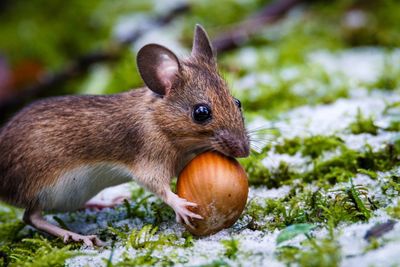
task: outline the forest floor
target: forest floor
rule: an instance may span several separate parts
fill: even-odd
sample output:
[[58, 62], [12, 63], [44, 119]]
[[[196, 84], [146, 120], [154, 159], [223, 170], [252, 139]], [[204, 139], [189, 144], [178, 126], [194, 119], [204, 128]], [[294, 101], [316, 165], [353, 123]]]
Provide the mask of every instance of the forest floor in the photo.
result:
[[[133, 183], [109, 189], [97, 197], [110, 198], [127, 190], [132, 196], [131, 201], [113, 208], [107, 208], [100, 211], [86, 210], [68, 213], [47, 214], [46, 219], [53, 223], [84, 234], [97, 234], [107, 245], [101, 248], [90, 248], [77, 244], [65, 245], [58, 240], [40, 233], [21, 222], [22, 210], [4, 204], [0, 204], [0, 259], [5, 254], [12, 266], [143, 266], [306, 266], [399, 266], [400, 228], [400, 67], [400, 49], [375, 46], [352, 47], [337, 45], [332, 49], [329, 36], [325, 41], [318, 40], [318, 47], [312, 46], [313, 40], [304, 33], [311, 29], [299, 30], [303, 17], [300, 9], [281, 22], [260, 33], [261, 38], [273, 40], [265, 44], [240, 48], [223, 56], [219, 62], [233, 95], [242, 101], [248, 128], [253, 140], [251, 157], [240, 160], [249, 175], [250, 190], [246, 209], [235, 225], [209, 237], [197, 238], [188, 233], [183, 226], [175, 223], [173, 211], [158, 199]], [[142, 44], [161, 35], [172, 46], [178, 44], [181, 21], [164, 30], [144, 37]], [[81, 92], [92, 92], [94, 86], [100, 83], [95, 79], [111, 79], [104, 68], [96, 68]]]

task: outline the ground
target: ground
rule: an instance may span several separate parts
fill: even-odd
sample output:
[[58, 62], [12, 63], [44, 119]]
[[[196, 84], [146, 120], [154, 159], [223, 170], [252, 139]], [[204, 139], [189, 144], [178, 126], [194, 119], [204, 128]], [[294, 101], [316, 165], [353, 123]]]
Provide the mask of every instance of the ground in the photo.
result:
[[[400, 245], [400, 110], [400, 49], [383, 42], [360, 46], [349, 46], [329, 26], [318, 24], [318, 17], [310, 21], [306, 20], [310, 15], [302, 8], [298, 8], [282, 21], [263, 30], [251, 44], [223, 55], [218, 59], [221, 70], [236, 97], [242, 101], [248, 130], [252, 140], [252, 152], [250, 158], [239, 160], [248, 173], [250, 186], [247, 206], [237, 223], [232, 227], [211, 236], [202, 238], [194, 237], [174, 221], [174, 212], [159, 200], [133, 183], [109, 189], [98, 196], [110, 199], [121, 192], [131, 192], [131, 200], [114, 208], [107, 208], [100, 211], [86, 210], [68, 213], [47, 214], [46, 218], [53, 223], [84, 234], [97, 234], [108, 244], [102, 248], [90, 248], [77, 244], [65, 245], [58, 240], [40, 233], [21, 222], [22, 210], [4, 204], [0, 205], [0, 257], [5, 255], [12, 266], [232, 266], [399, 266], [398, 249]], [[94, 67], [90, 76], [80, 88], [80, 92], [104, 93], [114, 86], [117, 78], [131, 70], [131, 63], [116, 66], [117, 72], [102, 66]], [[179, 21], [162, 31], [149, 33], [138, 43], [145, 43], [160, 37], [176, 51], [189, 52], [177, 41], [186, 27]], [[128, 24], [126, 17], [117, 24], [116, 32], [121, 35]], [[354, 17], [364, 15], [347, 13], [343, 16], [354, 22]], [[328, 27], [326, 31], [320, 30], [317, 26]], [[131, 48], [134, 54], [139, 44]]]

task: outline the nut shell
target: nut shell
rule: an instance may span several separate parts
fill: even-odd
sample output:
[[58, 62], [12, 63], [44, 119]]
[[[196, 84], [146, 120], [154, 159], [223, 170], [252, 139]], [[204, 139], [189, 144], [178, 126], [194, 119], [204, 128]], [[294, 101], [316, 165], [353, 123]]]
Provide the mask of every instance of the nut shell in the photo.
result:
[[192, 223], [197, 228], [193, 229], [185, 225], [188, 231], [195, 235], [200, 236], [210, 235], [233, 225], [240, 216], [243, 211], [247, 201], [248, 191], [248, 181], [246, 173], [236, 159], [227, 157], [219, 153], [213, 152], [205, 152], [194, 158], [182, 171], [178, 178], [177, 185], [177, 194], [182, 198], [195, 203], [199, 206], [190, 210], [200, 215], [205, 219], [201, 220], [193, 219]]

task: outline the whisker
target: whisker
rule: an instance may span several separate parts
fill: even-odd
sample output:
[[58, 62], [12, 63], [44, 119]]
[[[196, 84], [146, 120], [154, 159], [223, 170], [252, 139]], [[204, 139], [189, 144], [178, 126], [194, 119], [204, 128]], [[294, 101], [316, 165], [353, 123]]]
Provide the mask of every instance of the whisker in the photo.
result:
[[265, 132], [272, 132], [276, 131], [280, 132], [285, 131], [293, 131], [293, 129], [300, 130], [306, 133], [312, 134], [311, 133], [309, 129], [309, 128], [304, 126], [290, 125], [279, 123], [281, 124], [277, 125], [272, 122], [271, 124], [267, 124], [258, 126], [251, 128], [249, 127], [247, 131], [250, 133], [256, 132], [256, 133], [264, 131]]
[[277, 139], [265, 139], [259, 138], [255, 139], [253, 138], [248, 139], [251, 141], [249, 142], [254, 142], [262, 144], [277, 144], [279, 143]]

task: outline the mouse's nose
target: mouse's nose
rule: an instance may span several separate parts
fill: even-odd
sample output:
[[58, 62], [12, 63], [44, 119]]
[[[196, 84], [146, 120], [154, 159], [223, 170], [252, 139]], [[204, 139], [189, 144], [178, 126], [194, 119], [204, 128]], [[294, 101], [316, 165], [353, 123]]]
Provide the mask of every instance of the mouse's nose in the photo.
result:
[[231, 151], [231, 155], [234, 157], [240, 158], [244, 157], [248, 157], [249, 155], [249, 146], [246, 142], [242, 142], [233, 147], [232, 147]]
[[218, 133], [218, 137], [220, 146], [223, 151], [220, 151], [223, 153], [230, 156], [238, 158], [245, 157], [249, 156], [250, 145], [247, 136], [245, 136], [242, 138], [237, 137], [237, 136], [232, 134], [227, 131], [223, 130]]
[[250, 153], [250, 147], [249, 142], [242, 142], [242, 146], [241, 153], [236, 157], [248, 157]]

